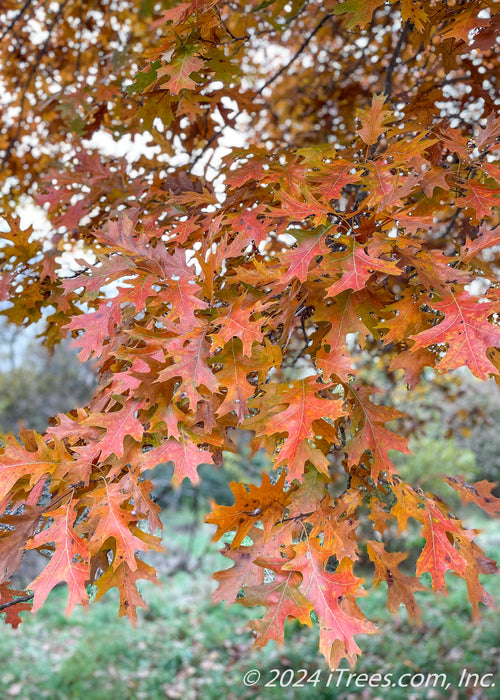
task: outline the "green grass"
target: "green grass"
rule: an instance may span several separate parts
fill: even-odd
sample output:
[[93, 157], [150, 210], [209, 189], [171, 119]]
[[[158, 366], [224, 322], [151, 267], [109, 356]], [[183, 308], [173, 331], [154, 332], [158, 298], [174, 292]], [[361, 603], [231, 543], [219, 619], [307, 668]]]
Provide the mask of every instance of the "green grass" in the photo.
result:
[[[118, 598], [115, 590], [88, 610], [76, 609], [69, 619], [65, 617], [66, 593], [64, 587], [54, 590], [43, 608], [35, 617], [28, 613], [18, 631], [5, 626], [0, 641], [0, 657], [3, 661], [0, 679], [0, 698], [68, 700], [160, 699], [171, 698], [214, 700], [244, 698], [382, 698], [446, 698], [451, 691], [391, 688], [363, 690], [345, 686], [324, 688], [329, 672], [317, 650], [318, 630], [288, 623], [286, 644], [280, 648], [273, 642], [263, 649], [252, 649], [252, 636], [245, 623], [257, 612], [239, 606], [213, 605], [210, 596], [215, 587], [209, 573], [228, 564], [209, 542], [209, 528], [198, 528], [193, 537], [186, 532], [188, 516], [182, 513], [169, 517], [166, 530], [175, 550], [190, 543], [194, 554], [204, 553], [201, 567], [194, 573], [179, 572], [164, 579], [160, 587], [145, 582], [141, 589], [149, 607], [139, 613], [139, 624], [134, 629], [127, 620], [117, 618]], [[448, 579], [450, 592], [446, 598], [418, 593], [419, 603], [423, 610], [423, 624], [420, 628], [408, 625], [404, 611], [394, 618], [386, 611], [384, 585], [359, 603], [366, 615], [380, 627], [380, 634], [356, 638], [363, 654], [355, 670], [358, 674], [392, 673], [395, 679], [403, 673], [446, 673], [452, 684], [458, 679], [463, 668], [475, 673], [497, 672], [500, 655], [500, 627], [496, 610], [485, 610], [480, 623], [472, 622], [463, 582], [450, 575]], [[243, 674], [253, 668], [260, 669], [264, 683], [272, 679], [271, 669], [306, 669], [309, 676], [318, 668], [321, 672], [320, 684], [304, 683], [303, 687], [260, 687], [246, 689], [242, 684]], [[500, 555], [500, 545], [495, 522], [486, 524], [483, 539], [490, 555]], [[500, 698], [500, 680], [498, 676], [498, 687], [484, 690], [476, 698], [493, 700]], [[498, 597], [498, 577], [490, 577], [486, 587]], [[471, 697], [463, 691], [454, 697]]]

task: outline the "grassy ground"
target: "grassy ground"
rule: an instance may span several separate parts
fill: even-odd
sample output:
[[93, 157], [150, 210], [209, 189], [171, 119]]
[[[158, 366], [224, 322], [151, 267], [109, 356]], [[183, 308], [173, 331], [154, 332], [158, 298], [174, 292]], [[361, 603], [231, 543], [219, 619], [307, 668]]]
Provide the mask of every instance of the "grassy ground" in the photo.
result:
[[[498, 611], [486, 610], [479, 624], [472, 622], [463, 582], [449, 576], [450, 594], [445, 598], [419, 594], [419, 602], [424, 611], [422, 628], [408, 626], [403, 612], [394, 619], [386, 610], [384, 585], [362, 602], [365, 614], [379, 625], [380, 634], [357, 639], [364, 653], [354, 671], [367, 674], [392, 673], [395, 680], [405, 673], [446, 673], [451, 686], [447, 689], [357, 688], [333, 676], [326, 688], [329, 672], [317, 651], [317, 630], [289, 624], [286, 644], [280, 649], [273, 642], [263, 649], [252, 649], [252, 637], [246, 625], [253, 612], [240, 606], [212, 605], [210, 595], [215, 586], [209, 573], [228, 564], [209, 542], [210, 529], [201, 526], [191, 537], [183, 526], [186, 514], [171, 516], [165, 527], [175, 550], [189, 544], [195, 554], [204, 552], [201, 566], [193, 573], [180, 572], [164, 578], [161, 588], [145, 583], [141, 590], [150, 607], [142, 613], [135, 629], [125, 620], [117, 618], [117, 596], [110, 595], [86, 611], [77, 609], [68, 620], [65, 616], [66, 593], [64, 587], [55, 590], [37, 616], [28, 615], [18, 631], [6, 626], [0, 638], [2, 669], [0, 676], [0, 698], [68, 700], [160, 699], [171, 698], [214, 700], [244, 698], [373, 698], [472, 698], [494, 700], [500, 698], [500, 629]], [[454, 688], [464, 668], [477, 674], [496, 673], [497, 687], [479, 690]], [[305, 669], [307, 673], [295, 675], [293, 680], [303, 684], [295, 687], [263, 686], [273, 678], [274, 669]], [[500, 544], [496, 522], [486, 524], [482, 542], [491, 556], [500, 555]], [[260, 685], [245, 689], [241, 679], [252, 668], [262, 673]], [[500, 591], [498, 577], [490, 577], [487, 587], [498, 599]], [[170, 555], [158, 567], [167, 570]], [[290, 681], [290, 673], [282, 678], [285, 685]]]

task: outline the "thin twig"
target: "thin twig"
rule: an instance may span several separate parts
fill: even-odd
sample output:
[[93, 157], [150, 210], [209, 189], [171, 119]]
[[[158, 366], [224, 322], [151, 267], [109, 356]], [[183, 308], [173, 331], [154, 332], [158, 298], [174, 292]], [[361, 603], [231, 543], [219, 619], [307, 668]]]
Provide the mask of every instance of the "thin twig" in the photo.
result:
[[24, 4], [21, 8], [18, 13], [11, 21], [0, 35], [0, 43], [6, 35], [12, 30], [15, 25], [22, 17], [26, 11], [35, 0], [26, 0]]
[[82, 49], [83, 33], [83, 0], [81, 0], [79, 7], [79, 17], [78, 15], [79, 23], [79, 39], [75, 69], [75, 77], [78, 78], [81, 68]]
[[310, 342], [305, 325], [304, 315], [300, 315], [301, 323], [301, 327], [304, 338], [304, 344], [300, 351], [292, 362], [293, 366], [299, 360], [309, 347]]
[[301, 7], [296, 13], [296, 14], [290, 17], [290, 18], [286, 20], [286, 24], [288, 25], [300, 16], [300, 15], [306, 8], [309, 3], [309, 0], [305, 0], [305, 1]]
[[384, 90], [387, 100], [390, 99], [392, 91], [393, 75], [399, 55], [408, 33], [411, 27], [411, 22], [406, 21], [392, 55], [387, 69]]
[[214, 132], [200, 152], [196, 157], [189, 167], [187, 172], [190, 174], [195, 166], [198, 162], [203, 156], [217, 137], [221, 136], [223, 131], [227, 125], [223, 125], [218, 131]]
[[[307, 47], [311, 40], [319, 30], [331, 16], [330, 14], [326, 14], [306, 38], [299, 48], [289, 61], [258, 90], [252, 99], [252, 101], [259, 95], [282, 74], [288, 70], [288, 69]], [[191, 173], [195, 166], [218, 137], [221, 136], [227, 125], [226, 124], [213, 134], [188, 168], [188, 173]], [[307, 4], [305, 2], [304, 8]]]
[[30, 595], [23, 596], [16, 599], [3, 604], [0, 604], [0, 613], [4, 610], [17, 604], [22, 603], [28, 602], [34, 598], [34, 594], [28, 594]]
[[449, 222], [447, 227], [443, 233], [438, 237], [440, 238], [444, 238], [448, 236], [451, 232], [458, 217], [462, 209], [461, 207], [457, 207], [452, 217]]
[[[231, 31], [226, 24], [221, 15], [220, 9], [216, 6], [216, 11], [220, 21], [225, 30], [232, 40], [236, 42], [239, 41], [246, 41], [250, 38], [248, 34], [246, 34], [241, 37], [236, 37]], [[224, 43], [226, 42], [222, 42], [220, 43]]]
[[[287, 70], [306, 48], [313, 37], [331, 16], [330, 14], [326, 14], [307, 37], [289, 62], [284, 66], [263, 85], [256, 93], [252, 99], [252, 101], [263, 92], [263, 90], [278, 78], [282, 74]], [[225, 123], [218, 131], [214, 132], [200, 152], [189, 166], [187, 172], [190, 174], [196, 165], [205, 154], [215, 140], [222, 135], [224, 130], [228, 126]], [[234, 37], [235, 41], [243, 40], [247, 37]], [[299, 12], [296, 16], [292, 17], [290, 21], [296, 18], [301, 13]], [[227, 32], [233, 36], [228, 28], [224, 25]], [[306, 7], [308, 3], [306, 1], [302, 9]]]
[[311, 40], [327, 20], [331, 18], [331, 14], [326, 14], [307, 37], [289, 61], [267, 81], [261, 87], [256, 93], [253, 99], [262, 93], [264, 89], [274, 82], [277, 78], [289, 69], [289, 68], [307, 47]]

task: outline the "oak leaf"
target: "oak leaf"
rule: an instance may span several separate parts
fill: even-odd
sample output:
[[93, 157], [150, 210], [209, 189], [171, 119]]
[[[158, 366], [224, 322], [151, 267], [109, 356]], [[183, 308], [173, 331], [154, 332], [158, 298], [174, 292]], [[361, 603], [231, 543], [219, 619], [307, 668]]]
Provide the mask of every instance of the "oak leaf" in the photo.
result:
[[312, 542], [304, 541], [294, 547], [295, 557], [282, 566], [283, 570], [301, 572], [303, 580], [299, 589], [307, 601], [312, 603], [319, 620], [320, 634], [320, 650], [331, 669], [336, 668], [341, 658], [345, 657], [350, 664], [354, 663], [360, 650], [353, 637], [358, 634], [373, 634], [377, 629], [375, 625], [367, 620], [356, 605], [355, 598], [365, 593], [361, 587], [362, 579], [356, 577], [348, 570], [330, 573], [325, 569], [325, 560], [329, 554]]
[[54, 551], [48, 564], [43, 570], [28, 586], [34, 593], [32, 611], [36, 612], [43, 604], [49, 593], [58, 583], [65, 582], [68, 586], [68, 601], [66, 609], [67, 615], [77, 604], [88, 605], [88, 596], [85, 587], [90, 578], [89, 567], [89, 547], [86, 540], [78, 536], [74, 529], [74, 523], [76, 516], [72, 503], [65, 506], [61, 506], [55, 510], [47, 511], [44, 516], [54, 520], [49, 528], [42, 530], [25, 544], [27, 549], [43, 548], [49, 543], [54, 542]]
[[432, 306], [444, 316], [440, 323], [410, 337], [416, 343], [410, 348], [412, 352], [436, 344], [447, 344], [448, 348], [445, 355], [437, 363], [438, 370], [445, 371], [463, 366], [467, 366], [475, 376], [485, 380], [488, 374], [497, 372], [496, 368], [487, 356], [487, 349], [500, 345], [500, 328], [488, 321], [489, 317], [500, 309], [500, 302], [488, 300], [484, 303], [464, 291], [456, 295], [451, 289], [449, 294], [442, 302], [432, 302]]
[[399, 571], [399, 564], [407, 557], [407, 553], [392, 553], [385, 551], [383, 544], [375, 541], [367, 541], [367, 552], [370, 558], [374, 562], [375, 570], [373, 585], [377, 586], [384, 580], [387, 584], [388, 595], [387, 600], [387, 608], [392, 614], [397, 613], [401, 604], [405, 605], [410, 617], [419, 623], [421, 611], [415, 599], [414, 593], [419, 590], [424, 592], [425, 588], [416, 577], [405, 575]]
[[198, 73], [205, 63], [202, 58], [187, 53], [177, 57], [171, 62], [157, 71], [158, 79], [168, 74], [169, 78], [168, 81], [162, 83], [162, 89], [169, 89], [172, 94], [177, 95], [182, 89], [193, 90], [196, 86], [196, 81], [189, 76], [194, 73]]

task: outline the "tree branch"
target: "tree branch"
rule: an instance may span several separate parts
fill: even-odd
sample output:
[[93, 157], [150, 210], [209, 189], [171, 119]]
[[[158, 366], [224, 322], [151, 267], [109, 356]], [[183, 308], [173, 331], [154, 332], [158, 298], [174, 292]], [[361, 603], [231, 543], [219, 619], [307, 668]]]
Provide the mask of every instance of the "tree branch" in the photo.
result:
[[267, 81], [261, 87], [257, 92], [256, 95], [260, 95], [264, 89], [274, 82], [278, 77], [288, 70], [288, 69], [308, 46], [311, 40], [327, 20], [331, 18], [331, 14], [326, 14], [322, 19], [305, 39], [296, 52], [288, 62]]
[[[289, 61], [260, 88], [252, 99], [252, 102], [257, 95], [261, 94], [265, 88], [271, 84], [291, 66], [300, 55], [307, 47], [311, 40], [327, 20], [331, 18], [331, 14], [326, 14], [307, 37], [296, 52]], [[227, 124], [224, 124], [220, 129], [211, 136], [200, 152], [189, 166], [187, 172], [190, 174], [194, 168], [216, 139], [221, 136]], [[238, 38], [234, 37], [236, 41], [243, 40], [245, 37]], [[299, 11], [291, 20], [295, 19], [300, 13]], [[233, 36], [227, 27], [226, 28], [229, 34]], [[306, 1], [302, 9], [308, 5]]]
[[203, 156], [210, 147], [214, 140], [220, 136], [221, 136], [223, 131], [227, 125], [225, 123], [218, 132], [214, 132], [200, 152], [195, 158], [193, 162], [189, 166], [187, 172], [190, 174], [195, 166]]
[[30, 594], [30, 595], [23, 596], [16, 599], [3, 604], [0, 604], [0, 613], [4, 610], [17, 604], [22, 603], [28, 602], [34, 598], [34, 594]]
[[392, 91], [392, 87], [393, 75], [399, 55], [411, 27], [411, 23], [407, 20], [400, 35], [392, 55], [387, 69], [384, 88], [384, 92], [386, 96], [386, 101], [390, 99]]
[[444, 232], [440, 234], [439, 238], [444, 238], [448, 236], [451, 232], [458, 217], [462, 209], [461, 207], [457, 207]]
[[20, 111], [18, 121], [17, 128], [4, 154], [0, 167], [0, 173], [4, 168], [17, 142], [22, 128], [25, 101], [27, 97], [27, 93], [33, 79], [41, 61], [47, 51], [52, 33], [69, 0], [63, 0], [48, 29], [48, 34], [46, 39], [36, 56], [21, 93], [21, 97], [19, 105]]
[[25, 2], [19, 11], [11, 21], [5, 28], [0, 35], [0, 43], [4, 38], [13, 28], [22, 17], [28, 8], [33, 4], [34, 0], [25, 0]]

